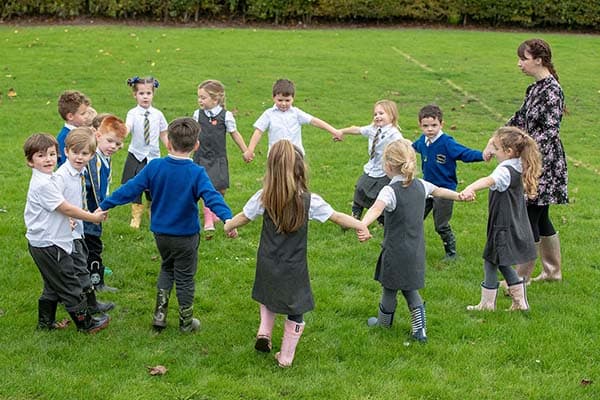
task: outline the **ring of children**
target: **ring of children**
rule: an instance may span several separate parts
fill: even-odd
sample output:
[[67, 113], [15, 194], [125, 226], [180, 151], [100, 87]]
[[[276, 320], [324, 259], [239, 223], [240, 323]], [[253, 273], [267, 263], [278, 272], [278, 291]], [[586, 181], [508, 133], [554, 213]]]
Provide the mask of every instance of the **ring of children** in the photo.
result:
[[[600, 399], [600, 371], [598, 353], [600, 310], [596, 302], [600, 268], [600, 236], [597, 185], [600, 173], [597, 121], [600, 82], [597, 78], [600, 35], [547, 32], [403, 28], [325, 29], [199, 28], [85, 25], [28, 26], [0, 24], [0, 142], [4, 152], [0, 160], [0, 338], [0, 399], [159, 399], [265, 399], [288, 398], [327, 399], [549, 399]], [[113, 274], [104, 273], [105, 284], [118, 290], [97, 291], [98, 301], [114, 303], [109, 323], [97, 316], [87, 325], [70, 323], [65, 329], [38, 329], [38, 302], [44, 283], [29, 250], [23, 218], [32, 170], [23, 155], [23, 144], [33, 133], [44, 132], [56, 136], [66, 122], [57, 111], [57, 99], [66, 89], [84, 92], [96, 112], [113, 114], [123, 120], [139, 100], [126, 81], [133, 77], [155, 77], [153, 104], [170, 121], [193, 114], [199, 107], [198, 85], [209, 78], [221, 81], [226, 89], [225, 108], [235, 117], [236, 129], [249, 145], [258, 117], [273, 105], [272, 84], [283, 77], [295, 83], [294, 106], [336, 128], [371, 125], [375, 102], [384, 99], [396, 102], [401, 135], [413, 142], [422, 135], [417, 113], [425, 105], [434, 103], [444, 111], [443, 131], [471, 149], [483, 150], [494, 132], [520, 108], [527, 88], [534, 80], [519, 70], [516, 48], [526, 39], [541, 37], [552, 46], [552, 57], [565, 97], [566, 109], [560, 131], [568, 161], [569, 205], [551, 205], [549, 214], [561, 240], [562, 281], [532, 282], [526, 289], [529, 311], [509, 311], [511, 299], [498, 290], [495, 311], [467, 311], [480, 299], [489, 194], [482, 190], [473, 202], [455, 202], [451, 223], [456, 241], [456, 256], [449, 260], [431, 217], [424, 219], [425, 255], [425, 288], [418, 290], [426, 306], [427, 341], [413, 340], [411, 314], [401, 293], [391, 327], [366, 325], [369, 317], [378, 316], [382, 288], [373, 277], [385, 231], [376, 221], [369, 226], [371, 239], [360, 243], [354, 229], [344, 230], [332, 223], [309, 222], [307, 260], [315, 308], [304, 314], [303, 330], [291, 367], [283, 369], [274, 354], [281, 352], [288, 321], [278, 313], [271, 338], [257, 352], [255, 342], [260, 320], [258, 303], [251, 298], [263, 217], [239, 230], [236, 238], [226, 236], [216, 201], [214, 231], [200, 233], [193, 313], [179, 315], [178, 297], [173, 288], [163, 329], [156, 330], [157, 284], [163, 243], [152, 234], [147, 208], [140, 215], [139, 228], [131, 228], [131, 206], [111, 208], [102, 226], [102, 262]], [[301, 127], [309, 190], [325, 199], [335, 210], [351, 215], [355, 186], [371, 153], [364, 135], [345, 135], [337, 141], [321, 126], [307, 124]], [[250, 197], [263, 187], [269, 139], [262, 138], [250, 156], [227, 134], [229, 185], [224, 198], [233, 215], [240, 213]], [[498, 161], [457, 164], [458, 192], [477, 179], [491, 174]], [[122, 149], [111, 156], [110, 193], [118, 190], [133, 135], [127, 135]], [[61, 303], [57, 305], [56, 322], [71, 318]], [[169, 151], [160, 141], [161, 157]], [[533, 276], [541, 270], [539, 259]]]

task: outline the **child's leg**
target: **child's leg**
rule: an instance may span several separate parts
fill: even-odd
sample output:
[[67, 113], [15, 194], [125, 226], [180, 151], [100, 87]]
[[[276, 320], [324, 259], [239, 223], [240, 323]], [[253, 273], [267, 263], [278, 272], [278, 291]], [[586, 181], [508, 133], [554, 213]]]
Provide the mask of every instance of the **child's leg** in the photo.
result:
[[295, 355], [295, 351], [300, 338], [303, 332], [305, 325], [302, 314], [297, 315], [288, 315], [284, 327], [284, 334], [282, 340], [281, 351], [275, 354], [275, 358], [277, 359], [279, 366], [283, 368], [291, 366]]
[[105, 268], [102, 257], [103, 245], [101, 237], [88, 234], [85, 237], [85, 242], [88, 249], [87, 266], [92, 284], [97, 292], [111, 292], [113, 293], [118, 291], [118, 289], [105, 284], [104, 278], [105, 274]]
[[481, 284], [481, 299], [479, 304], [467, 306], [467, 310], [474, 311], [494, 311], [496, 307], [496, 298], [499, 284], [497, 274], [498, 266], [484, 259], [484, 280]]
[[402, 293], [405, 298], [411, 314], [412, 334], [412, 338], [420, 342], [424, 342], [427, 340], [426, 329], [426, 317], [425, 306], [418, 290], [402, 290]]
[[526, 291], [526, 281], [520, 278], [515, 270], [509, 266], [498, 266], [505, 279], [508, 285], [508, 292], [512, 300], [512, 304], [509, 310], [522, 310], [527, 311], [529, 308]]
[[38, 301], [38, 325], [36, 329], [43, 330], [66, 329], [71, 320], [65, 319], [56, 322], [56, 312], [59, 299], [58, 295], [44, 282], [44, 289]]
[[255, 346], [255, 349], [262, 352], [269, 352], [272, 348], [272, 341], [271, 343], [272, 332], [275, 321], [276, 314], [267, 308], [264, 304], [259, 304], [260, 318], [260, 325], [257, 334]]
[[75, 268], [75, 272], [80, 282], [83, 292], [86, 297], [88, 305], [88, 309], [91, 314], [103, 313], [109, 311], [114, 308], [115, 304], [111, 302], [103, 303], [97, 301], [94, 288], [92, 284], [90, 274], [87, 266], [88, 250], [84, 240], [82, 239], [76, 239], [73, 243], [73, 252], [71, 254]]
[[435, 229], [441, 238], [443, 242], [447, 260], [453, 260], [456, 256], [456, 243], [454, 234], [449, 223], [453, 213], [453, 207], [454, 201], [440, 198], [433, 198], [433, 216]]
[[391, 327], [393, 320], [397, 304], [397, 290], [393, 289], [382, 287], [382, 295], [379, 307], [378, 317], [370, 317], [367, 322], [368, 326], [374, 326]]
[[[122, 175], [122, 179], [121, 183], [123, 184], [135, 176], [147, 163], [147, 159], [145, 159], [141, 162], [137, 160], [133, 154], [128, 152], [128, 154], [124, 166]], [[141, 195], [132, 200], [132, 212], [131, 216], [130, 227], [137, 229], [139, 228], [144, 208], [142, 203], [142, 199]]]

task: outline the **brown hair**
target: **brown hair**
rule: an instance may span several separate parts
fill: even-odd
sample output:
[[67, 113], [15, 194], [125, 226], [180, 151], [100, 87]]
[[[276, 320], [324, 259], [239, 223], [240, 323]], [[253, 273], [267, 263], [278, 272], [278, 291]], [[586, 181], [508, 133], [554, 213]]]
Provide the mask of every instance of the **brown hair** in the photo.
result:
[[287, 79], [278, 79], [274, 84], [272, 89], [272, 93], [273, 97], [277, 95], [288, 96], [295, 97], [295, 86], [293, 82]]
[[419, 112], [418, 117], [419, 123], [425, 118], [432, 118], [437, 119], [439, 122], [443, 122], [443, 113], [440, 107], [434, 104], [430, 104], [421, 108]]
[[101, 119], [97, 129], [100, 135], [102, 135], [111, 132], [115, 134], [115, 136], [122, 140], [126, 137], [128, 132], [126, 124], [119, 118], [111, 114], [106, 114]]
[[89, 150], [90, 153], [94, 153], [96, 150], [96, 144], [97, 146], [96, 138], [91, 128], [85, 127], [79, 127], [70, 131], [65, 141], [65, 149], [71, 149], [75, 152], [79, 152], [85, 149]]
[[28, 137], [23, 145], [23, 149], [25, 157], [28, 162], [32, 162], [34, 154], [41, 151], [45, 151], [51, 147], [55, 147], [57, 153], [58, 155], [58, 142], [54, 136], [46, 133], [35, 133]]
[[395, 102], [390, 100], [387, 100], [383, 99], [385, 100], [380, 100], [375, 103], [374, 108], [378, 105], [382, 107], [387, 114], [390, 115], [391, 119], [391, 124], [396, 127], [398, 127], [398, 120], [399, 116], [397, 106]]
[[405, 179], [404, 186], [408, 186], [414, 180], [417, 166], [415, 152], [410, 141], [406, 139], [400, 139], [390, 143], [385, 147], [383, 155], [383, 162], [394, 175], [402, 175]]
[[216, 80], [206, 80], [199, 84], [198, 89], [204, 89], [213, 100], [216, 100], [219, 105], [225, 108], [225, 87], [220, 81]]
[[62, 118], [66, 121], [68, 113], [75, 114], [81, 105], [84, 104], [88, 106], [91, 104], [89, 98], [82, 93], [78, 91], [70, 90], [65, 90], [60, 96], [58, 100], [58, 111]]
[[193, 149], [198, 139], [201, 128], [199, 123], [191, 117], [183, 117], [173, 120], [168, 126], [168, 140], [174, 150], [181, 152], [191, 152]]
[[537, 144], [534, 139], [517, 127], [509, 126], [498, 128], [494, 134], [494, 136], [504, 151], [512, 150], [515, 156], [520, 158], [523, 166], [522, 179], [525, 192], [530, 199], [534, 199], [537, 195], [538, 178], [541, 174], [541, 158]]
[[266, 172], [263, 182], [263, 189], [261, 200], [267, 213], [275, 225], [278, 233], [288, 233], [298, 231], [306, 222], [306, 212], [303, 194], [308, 192], [307, 185], [307, 169], [302, 152], [288, 140], [280, 140], [273, 145], [269, 152]]
[[526, 60], [525, 52], [529, 53], [533, 59], [540, 58], [542, 61], [542, 65], [547, 68], [557, 81], [559, 82], [559, 78], [557, 73], [552, 62], [552, 54], [550, 46], [547, 42], [541, 39], [536, 38], [525, 41], [521, 43], [517, 50], [518, 57], [522, 60]]

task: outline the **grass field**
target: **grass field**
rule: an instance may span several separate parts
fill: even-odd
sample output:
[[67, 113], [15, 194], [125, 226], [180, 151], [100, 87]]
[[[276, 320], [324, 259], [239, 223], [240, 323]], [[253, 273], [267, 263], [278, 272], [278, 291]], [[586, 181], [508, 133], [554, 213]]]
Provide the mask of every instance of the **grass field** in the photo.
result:
[[[337, 399], [600, 399], [598, 280], [600, 276], [598, 185], [600, 169], [598, 122], [600, 37], [591, 35], [410, 29], [303, 30], [152, 28], [133, 26], [62, 26], [28, 27], [0, 25], [0, 214], [0, 399], [269, 399], [282, 398]], [[569, 109], [561, 133], [569, 159], [570, 205], [551, 207], [552, 218], [562, 238], [564, 283], [534, 284], [529, 288], [530, 313], [467, 313], [464, 306], [478, 302], [488, 198], [483, 192], [476, 203], [456, 204], [452, 224], [457, 236], [460, 259], [453, 264], [442, 263], [443, 249], [430, 218], [426, 220], [427, 262], [426, 288], [421, 293], [427, 303], [429, 343], [420, 346], [408, 340], [409, 316], [401, 297], [392, 330], [367, 329], [366, 318], [376, 313], [381, 288], [372, 278], [383, 231], [374, 228], [372, 241], [360, 245], [351, 231], [343, 234], [335, 224], [310, 223], [309, 259], [316, 309], [306, 315], [306, 326], [292, 369], [280, 370], [271, 355], [257, 354], [252, 347], [258, 322], [257, 305], [250, 299], [260, 222], [242, 228], [238, 239], [230, 240], [221, 235], [201, 243], [195, 307], [203, 327], [197, 335], [183, 336], [178, 333], [175, 300], [171, 305], [169, 328], [158, 336], [149, 329], [160, 262], [146, 219], [140, 232], [129, 229], [129, 206], [114, 209], [105, 225], [105, 263], [115, 271], [107, 282], [122, 289], [117, 294], [102, 294], [100, 298], [117, 302], [109, 329], [90, 337], [74, 330], [46, 333], [34, 331], [41, 278], [27, 250], [22, 214], [30, 173], [22, 154], [22, 142], [33, 132], [57, 133], [62, 125], [55, 101], [64, 89], [78, 89], [90, 96], [96, 110], [124, 116], [135, 104], [125, 80], [133, 75], [153, 75], [161, 82], [153, 103], [171, 120], [196, 110], [196, 85], [207, 77], [221, 80], [227, 87], [227, 107], [235, 112], [239, 130], [248, 142], [254, 121], [271, 103], [271, 84], [282, 76], [297, 82], [295, 105], [337, 127], [369, 124], [374, 102], [385, 97], [398, 103], [403, 136], [414, 140], [418, 135], [417, 110], [434, 101], [445, 111], [446, 131], [469, 147], [482, 148], [495, 128], [503, 124], [520, 105], [530, 79], [518, 71], [516, 49], [521, 40], [540, 35], [551, 44]], [[340, 211], [349, 212], [354, 185], [368, 157], [366, 139], [352, 137], [334, 144], [327, 133], [308, 126], [302, 130], [310, 171], [310, 186]], [[232, 184], [225, 198], [236, 213], [261, 185], [268, 141], [263, 137], [253, 163], [245, 164], [233, 141], [228, 141]], [[459, 166], [459, 188], [492, 171], [495, 161]], [[126, 150], [114, 156], [114, 188], [118, 187]], [[163, 376], [149, 376], [147, 366], [164, 365], [169, 371]], [[284, 322], [278, 318], [273, 343], [278, 349]], [[509, 306], [508, 298], [497, 299], [500, 310]], [[11, 87], [18, 96], [8, 98]]]

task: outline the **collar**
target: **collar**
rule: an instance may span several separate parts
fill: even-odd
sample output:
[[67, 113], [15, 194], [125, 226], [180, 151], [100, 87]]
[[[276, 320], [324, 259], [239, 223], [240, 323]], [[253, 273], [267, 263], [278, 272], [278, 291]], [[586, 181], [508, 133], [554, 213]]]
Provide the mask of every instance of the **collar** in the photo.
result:
[[78, 176], [83, 174], [84, 173], [84, 169], [83, 169], [80, 171], [76, 170], [71, 164], [68, 160], [64, 163], [64, 164], [67, 171], [71, 176]]
[[436, 136], [431, 139], [428, 139], [427, 136], [424, 135], [425, 142], [427, 142], [427, 140], [430, 140], [431, 145], [432, 144], [440, 138], [445, 133], [442, 131], [440, 131]]
[[405, 182], [406, 180], [406, 178], [402, 175], [395, 175], [391, 180], [389, 184], [391, 185], [392, 184], [396, 182]]
[[223, 107], [219, 105], [218, 105], [213, 108], [209, 110], [203, 110], [206, 116], [209, 117], [210, 117], [209, 111], [211, 114], [212, 112], [212, 117], [214, 117], [216, 116], [222, 111]]

